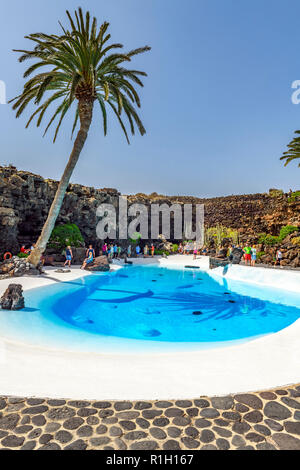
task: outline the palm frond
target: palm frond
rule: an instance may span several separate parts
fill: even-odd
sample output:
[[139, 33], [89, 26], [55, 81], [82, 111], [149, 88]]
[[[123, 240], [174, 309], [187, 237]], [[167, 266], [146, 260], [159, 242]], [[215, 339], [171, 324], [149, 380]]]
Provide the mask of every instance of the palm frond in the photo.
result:
[[[280, 160], [284, 160], [285, 161], [284, 166], [286, 166], [291, 162], [300, 158], [300, 137], [295, 137], [287, 146], [289, 150], [283, 153], [283, 154], [280, 158]], [[300, 130], [298, 130], [294, 132], [298, 135], [300, 134]], [[298, 163], [298, 167], [300, 167], [300, 163]]]
[[109, 106], [110, 105], [114, 112], [117, 118], [124, 133], [128, 144], [130, 144], [129, 137], [128, 139], [128, 134], [125, 126], [118, 112], [116, 107], [110, 98], [108, 101]]
[[[131, 61], [134, 56], [150, 50], [149, 46], [134, 49], [128, 52], [116, 51], [124, 48], [120, 42], [110, 43], [109, 22], [104, 22], [98, 29], [96, 18], [79, 8], [72, 14], [66, 10], [68, 22], [66, 28], [60, 21], [61, 35], [49, 34], [41, 32], [31, 34], [25, 37], [33, 44], [32, 48], [14, 50], [20, 54], [19, 59], [20, 63], [30, 60], [35, 61], [24, 71], [24, 76], [27, 80], [24, 85], [22, 93], [10, 100], [18, 118], [26, 110], [29, 104], [33, 103], [36, 108], [30, 115], [27, 121], [26, 128], [30, 125], [37, 115], [37, 127], [41, 124], [45, 114], [52, 104], [57, 100], [57, 106], [45, 129], [44, 136], [55, 119], [60, 117], [53, 136], [55, 141], [65, 116], [69, 111], [74, 100], [81, 101], [86, 100], [92, 102], [97, 99], [100, 105], [103, 121], [104, 136], [106, 135], [108, 118], [106, 107], [107, 103], [117, 118], [128, 142], [128, 132], [121, 116], [123, 112], [128, 121], [130, 132], [134, 134], [136, 125], [142, 135], [146, 132], [135, 107], [140, 108], [140, 99], [135, 86], [144, 86], [141, 78], [146, 76], [145, 72], [127, 68], [123, 64]], [[81, 107], [77, 105], [72, 130], [73, 134], [79, 121]]]

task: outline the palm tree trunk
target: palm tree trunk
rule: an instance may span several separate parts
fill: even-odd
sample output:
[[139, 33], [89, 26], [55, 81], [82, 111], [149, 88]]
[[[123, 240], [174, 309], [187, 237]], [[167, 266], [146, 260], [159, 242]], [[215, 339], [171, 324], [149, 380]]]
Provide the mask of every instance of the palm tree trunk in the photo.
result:
[[67, 188], [72, 174], [75, 167], [87, 137], [92, 119], [93, 109], [93, 100], [79, 100], [78, 106], [80, 122], [80, 128], [76, 137], [70, 157], [59, 184], [46, 221], [44, 225], [35, 247], [27, 259], [32, 265], [37, 266], [40, 260], [41, 256], [45, 250], [61, 208], [65, 194]]

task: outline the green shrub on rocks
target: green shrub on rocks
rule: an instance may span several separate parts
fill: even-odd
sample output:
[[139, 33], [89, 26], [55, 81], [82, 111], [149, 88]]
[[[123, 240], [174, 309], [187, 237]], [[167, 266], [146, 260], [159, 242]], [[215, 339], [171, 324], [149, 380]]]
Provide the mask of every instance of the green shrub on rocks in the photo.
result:
[[280, 231], [279, 236], [275, 236], [268, 234], [264, 233], [260, 234], [258, 239], [258, 243], [261, 244], [272, 246], [276, 244], [280, 243], [289, 235], [294, 232], [299, 231], [299, 227], [294, 226], [290, 225], [285, 225], [287, 226], [282, 227]]
[[157, 255], [161, 255], [166, 254], [164, 255], [168, 256], [170, 255], [169, 251], [165, 250], [158, 250], [156, 248], [154, 254]]
[[27, 253], [21, 252], [16, 255], [20, 258], [26, 258], [30, 255]]
[[213, 243], [217, 248], [221, 248], [223, 239], [228, 238], [232, 240], [233, 244], [238, 245], [239, 243], [239, 234], [238, 230], [218, 224], [217, 226], [213, 227], [209, 227], [205, 229], [204, 234], [204, 243], [205, 245], [209, 245], [212, 240], [214, 242]]
[[270, 246], [274, 245], [279, 242], [279, 237], [277, 236], [273, 236], [269, 234], [263, 233], [261, 234], [260, 235], [258, 241], [259, 244], [269, 245]]
[[292, 193], [288, 199], [289, 204], [290, 203], [294, 202], [298, 200], [299, 197], [300, 199], [300, 191], [294, 191], [296, 192], [292, 192]]
[[81, 234], [80, 230], [76, 224], [66, 224], [64, 225], [60, 225], [54, 228], [51, 235], [48, 245], [48, 247], [52, 248], [56, 248], [59, 250], [65, 249], [67, 245], [78, 247], [84, 245], [84, 240]]
[[294, 232], [299, 230], [299, 228], [295, 226], [288, 225], [283, 227], [282, 227], [280, 231], [279, 237], [279, 241], [281, 241], [285, 239], [289, 234], [294, 233]]
[[269, 196], [272, 197], [278, 197], [283, 195], [284, 193], [285, 192], [281, 189], [272, 188], [270, 189], [269, 190]]

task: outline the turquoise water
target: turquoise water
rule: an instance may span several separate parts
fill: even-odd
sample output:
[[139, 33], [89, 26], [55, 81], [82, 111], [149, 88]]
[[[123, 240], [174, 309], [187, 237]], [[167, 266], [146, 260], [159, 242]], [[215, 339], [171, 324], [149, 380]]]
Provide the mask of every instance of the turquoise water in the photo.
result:
[[206, 272], [195, 269], [171, 269], [153, 266], [129, 266], [115, 272], [88, 276], [77, 280], [34, 289], [25, 293], [27, 312], [22, 324], [28, 322], [34, 331], [35, 324], [43, 318], [48, 320], [47, 327], [51, 332], [51, 325], [61, 326], [103, 337], [127, 338], [152, 342], [169, 342], [208, 343], [238, 340], [276, 332], [295, 322], [300, 316], [300, 294], [249, 285], [245, 296], [245, 283], [220, 281], [213, 280]]

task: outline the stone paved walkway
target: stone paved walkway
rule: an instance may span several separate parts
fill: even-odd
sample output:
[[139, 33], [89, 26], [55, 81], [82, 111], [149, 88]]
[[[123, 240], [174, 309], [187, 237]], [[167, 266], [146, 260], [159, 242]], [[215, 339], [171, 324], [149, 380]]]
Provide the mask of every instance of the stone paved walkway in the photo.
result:
[[43, 450], [87, 450], [91, 449], [108, 450], [180, 450], [198, 449], [203, 450], [287, 450], [291, 449], [300, 450], [300, 384], [294, 386], [256, 393], [241, 394], [223, 397], [201, 397], [189, 400], [119, 402], [66, 400], [10, 397], [0, 397], [0, 449]]

